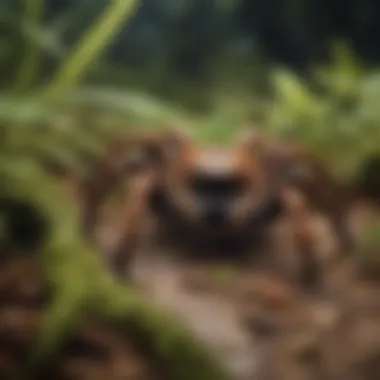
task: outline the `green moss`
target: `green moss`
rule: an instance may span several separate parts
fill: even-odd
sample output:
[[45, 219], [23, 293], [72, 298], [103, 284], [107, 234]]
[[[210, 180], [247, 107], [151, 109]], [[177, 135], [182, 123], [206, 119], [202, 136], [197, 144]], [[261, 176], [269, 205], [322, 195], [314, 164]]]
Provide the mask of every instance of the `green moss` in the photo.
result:
[[205, 380], [220, 380], [226, 377], [219, 365], [195, 339], [179, 325], [171, 321], [170, 317], [153, 307], [131, 287], [117, 284], [105, 270], [100, 259], [83, 242], [78, 234], [79, 221], [72, 207], [59, 196], [59, 190], [52, 180], [44, 174], [39, 167], [26, 160], [19, 159], [10, 162], [0, 161], [0, 179], [2, 194], [31, 202], [52, 224], [52, 232], [42, 252], [42, 257], [48, 279], [55, 289], [54, 299], [46, 314], [46, 320], [40, 340], [33, 349], [32, 363], [41, 362], [46, 355], [50, 356], [57, 349], [69, 330], [85, 318], [96, 316], [105, 318], [110, 323], [115, 322], [122, 323], [125, 328], [130, 330], [137, 339], [143, 339], [149, 346], [154, 354], [167, 368], [173, 379], [192, 379], [196, 377]]

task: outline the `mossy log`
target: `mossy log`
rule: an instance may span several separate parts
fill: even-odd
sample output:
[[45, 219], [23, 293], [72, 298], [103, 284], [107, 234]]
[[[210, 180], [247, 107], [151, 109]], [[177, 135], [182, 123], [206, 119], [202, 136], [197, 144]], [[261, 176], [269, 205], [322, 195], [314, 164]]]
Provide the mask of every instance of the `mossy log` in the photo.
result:
[[[162, 312], [151, 305], [133, 287], [119, 284], [109, 275], [102, 264], [101, 255], [97, 255], [83, 242], [79, 233], [79, 218], [71, 204], [64, 200], [56, 183], [37, 165], [26, 159], [12, 160], [0, 159], [0, 214], [3, 220], [0, 272], [0, 307], [3, 311], [16, 310], [24, 315], [25, 324], [13, 325], [13, 331], [0, 317], [0, 370], [11, 378], [12, 369], [17, 368], [17, 376], [32, 378], [69, 378], [70, 369], [66, 366], [66, 376], [58, 368], [71, 359], [71, 369], [79, 379], [95, 378], [126, 379], [125, 371], [119, 370], [119, 378], [107, 367], [89, 370], [88, 357], [92, 355], [92, 363], [100, 364], [99, 347], [108, 347], [107, 352], [127, 352], [120, 348], [123, 344], [136, 345], [137, 351], [147, 357], [150, 367], [155, 368], [153, 378], [183, 380], [188, 379], [221, 380], [228, 377], [217, 361], [192, 335]], [[12, 218], [6, 206], [10, 201], [31, 206], [49, 223], [44, 236], [37, 248], [35, 239], [33, 246], [20, 244], [25, 237], [25, 231], [39, 223], [36, 219], [28, 225], [24, 221], [21, 229], [8, 224], [17, 220], [15, 213]], [[6, 335], [15, 348], [14, 356], [7, 345]], [[77, 364], [79, 359], [83, 361], [82, 365]], [[72, 368], [76, 362], [76, 373]], [[16, 335], [19, 343], [15, 345]], [[19, 361], [12, 366], [12, 361]]]

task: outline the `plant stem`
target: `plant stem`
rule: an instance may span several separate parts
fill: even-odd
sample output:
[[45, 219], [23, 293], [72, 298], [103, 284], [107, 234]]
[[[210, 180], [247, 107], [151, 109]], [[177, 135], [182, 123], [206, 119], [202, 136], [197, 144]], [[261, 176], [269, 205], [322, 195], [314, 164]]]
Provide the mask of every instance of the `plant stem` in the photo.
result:
[[136, 7], [140, 3], [135, 0], [113, 0], [106, 11], [100, 16], [99, 20], [92, 25], [77, 44], [67, 59], [63, 63], [44, 94], [49, 97], [76, 85], [81, 79], [89, 66], [98, 60], [100, 56], [112, 39], [132, 16]]

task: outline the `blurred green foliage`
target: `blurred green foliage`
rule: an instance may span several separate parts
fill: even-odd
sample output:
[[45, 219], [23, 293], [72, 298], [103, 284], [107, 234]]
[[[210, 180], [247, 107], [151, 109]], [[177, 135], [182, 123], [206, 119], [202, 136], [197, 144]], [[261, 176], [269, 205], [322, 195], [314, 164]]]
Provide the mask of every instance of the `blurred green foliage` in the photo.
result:
[[[46, 173], [45, 168], [51, 164], [79, 173], [89, 167], [89, 159], [100, 153], [108, 139], [125, 132], [125, 128], [142, 114], [149, 119], [166, 121], [175, 116], [156, 103], [123, 93], [74, 88], [86, 71], [88, 63], [97, 59], [97, 55], [107, 43], [107, 36], [111, 36], [122, 18], [126, 18], [133, 2], [115, 1], [114, 5], [94, 27], [89, 34], [62, 66], [52, 83], [41, 91], [35, 91], [30, 71], [25, 75], [29, 63], [36, 67], [37, 56], [34, 49], [27, 48], [24, 60], [20, 62], [20, 77], [16, 78], [14, 92], [4, 93], [0, 102], [0, 194], [3, 202], [10, 200], [33, 205], [51, 225], [51, 232], [40, 254], [50, 283], [54, 286], [54, 298], [48, 310], [40, 339], [34, 347], [30, 365], [39, 364], [51, 356], [60, 345], [65, 334], [78, 323], [91, 316], [103, 317], [109, 322], [120, 323], [127, 329], [132, 330], [137, 338], [146, 341], [173, 379], [192, 379], [196, 376], [202, 379], [224, 379], [225, 375], [213, 358], [191, 335], [143, 299], [133, 288], [117, 284], [105, 270], [100, 257], [83, 242], [80, 233], [80, 221], [74, 206], [65, 201], [59, 186], [53, 178]], [[32, 21], [36, 22], [34, 6], [42, 6], [42, 4], [27, 2], [27, 11]], [[7, 224], [7, 216], [2, 208], [2, 222]]]

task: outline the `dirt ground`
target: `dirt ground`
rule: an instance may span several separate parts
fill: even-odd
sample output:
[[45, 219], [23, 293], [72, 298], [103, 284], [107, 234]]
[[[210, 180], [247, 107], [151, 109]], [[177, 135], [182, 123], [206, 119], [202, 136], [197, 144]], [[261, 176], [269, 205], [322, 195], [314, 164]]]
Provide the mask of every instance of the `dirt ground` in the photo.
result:
[[[235, 380], [307, 380], [312, 379], [351, 380], [372, 380], [380, 378], [380, 307], [379, 300], [380, 284], [359, 270], [359, 265], [350, 258], [332, 266], [336, 240], [327, 223], [316, 215], [314, 226], [316, 230], [318, 250], [326, 265], [325, 285], [313, 292], [308, 292], [276, 277], [270, 272], [263, 273], [256, 265], [236, 265], [198, 260], [188, 263], [158, 253], [136, 261], [133, 280], [140, 289], [159, 305], [173, 314], [216, 354]], [[349, 217], [349, 225], [358, 240], [365, 229], [379, 217], [373, 205], [361, 202], [355, 205]], [[280, 250], [286, 255], [292, 248], [280, 226], [273, 235], [271, 249]], [[103, 244], [110, 246], [110, 233], [103, 229]]]
[[[132, 270], [134, 284], [145, 295], [180, 321], [184, 325], [218, 357], [234, 380], [380, 380], [380, 285], [377, 279], [360, 270], [359, 262], [348, 259], [332, 266], [337, 241], [324, 219], [316, 216], [313, 227], [316, 231], [318, 251], [326, 266], [324, 286], [308, 292], [292, 283], [279, 278], [269, 271], [264, 272], [255, 264], [204, 261], [200, 258], [189, 262], [175, 259], [171, 256], [156, 252], [152, 255], [136, 259]], [[37, 378], [69, 380], [163, 380], [168, 378], [164, 371], [153, 364], [154, 360], [127, 335], [120, 335], [119, 331], [101, 321], [91, 320], [79, 326], [57, 357]], [[40, 331], [44, 309], [51, 295], [43, 284], [39, 266], [32, 261], [20, 259], [0, 266], [0, 377], [9, 380], [32, 347], [32, 341]], [[372, 205], [359, 204], [352, 211], [349, 223], [358, 240], [363, 232], [379, 215]], [[269, 250], [282, 251], [285, 257], [292, 248], [287, 238], [286, 220], [274, 229]], [[98, 233], [105, 252], [114, 244], [117, 238], [117, 220], [106, 220], [105, 225]], [[369, 269], [376, 269], [373, 263]]]

